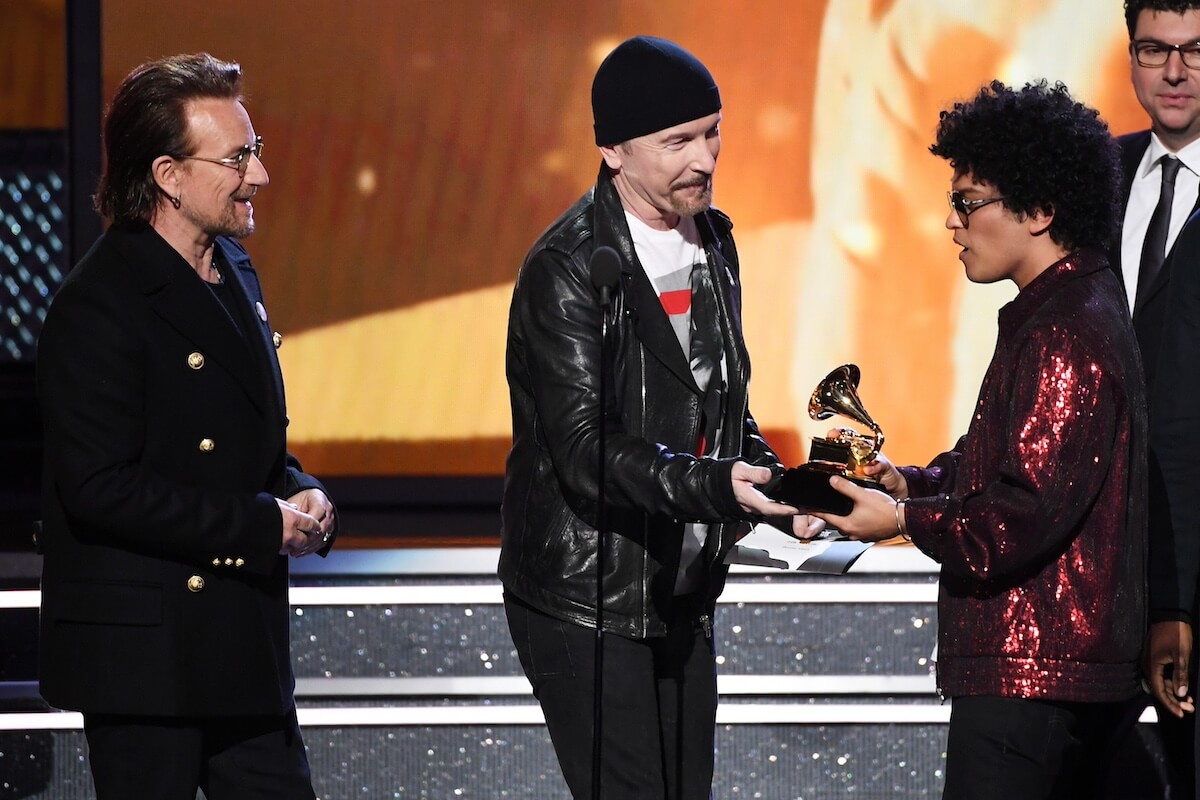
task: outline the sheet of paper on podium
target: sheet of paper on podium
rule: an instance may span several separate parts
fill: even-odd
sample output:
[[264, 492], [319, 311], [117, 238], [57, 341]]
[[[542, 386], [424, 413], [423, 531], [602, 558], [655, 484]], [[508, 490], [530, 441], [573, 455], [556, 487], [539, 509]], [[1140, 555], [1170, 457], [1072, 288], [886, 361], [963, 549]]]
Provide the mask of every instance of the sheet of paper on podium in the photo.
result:
[[832, 530], [814, 540], [805, 542], [766, 524], [760, 524], [731, 549], [725, 560], [727, 564], [742, 564], [827, 574], [845, 574], [853, 564], [872, 544], [845, 539]]

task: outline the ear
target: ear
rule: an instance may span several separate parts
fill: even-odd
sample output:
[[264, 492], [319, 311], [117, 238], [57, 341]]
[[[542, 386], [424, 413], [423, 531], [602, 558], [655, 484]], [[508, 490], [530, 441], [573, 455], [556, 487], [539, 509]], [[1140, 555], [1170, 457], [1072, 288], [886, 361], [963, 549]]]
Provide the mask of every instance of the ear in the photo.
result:
[[619, 146], [600, 146], [599, 149], [605, 163], [611, 170], [615, 172], [619, 171], [622, 165], [622, 160], [620, 151]]
[[1036, 236], [1043, 234], [1047, 231], [1054, 219], [1054, 214], [1053, 210], [1048, 211], [1038, 208], [1033, 214], [1029, 215], [1028, 220], [1029, 230], [1031, 235]]
[[170, 198], [176, 198], [180, 195], [179, 186], [181, 167], [177, 161], [169, 156], [163, 155], [154, 160], [151, 167], [153, 179], [163, 193]]

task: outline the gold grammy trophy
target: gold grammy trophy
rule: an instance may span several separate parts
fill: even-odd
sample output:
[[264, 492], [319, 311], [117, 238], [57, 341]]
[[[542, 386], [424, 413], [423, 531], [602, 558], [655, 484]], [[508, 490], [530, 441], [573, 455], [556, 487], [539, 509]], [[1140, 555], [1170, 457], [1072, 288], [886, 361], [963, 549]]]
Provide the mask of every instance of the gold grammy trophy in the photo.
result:
[[874, 460], [880, 451], [884, 438], [881, 428], [866, 411], [856, 393], [861, 375], [858, 365], [845, 364], [830, 372], [816, 387], [809, 402], [808, 413], [815, 420], [825, 420], [836, 415], [844, 416], [871, 429], [871, 435], [863, 435], [850, 428], [840, 428], [834, 437], [812, 437], [808, 463], [788, 470], [773, 493], [774, 499], [795, 506], [802, 511], [817, 510], [843, 515], [850, 513], [853, 507], [852, 501], [829, 485], [829, 476], [840, 475], [863, 487], [884, 491], [882, 483], [861, 473], [862, 466]]

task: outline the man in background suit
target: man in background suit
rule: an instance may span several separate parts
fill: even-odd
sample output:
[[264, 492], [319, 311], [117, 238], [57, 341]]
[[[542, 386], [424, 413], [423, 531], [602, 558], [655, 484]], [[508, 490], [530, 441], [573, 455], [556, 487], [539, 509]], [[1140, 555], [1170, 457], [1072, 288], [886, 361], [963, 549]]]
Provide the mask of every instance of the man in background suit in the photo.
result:
[[[1153, 383], [1170, 271], [1170, 259], [1164, 261], [1189, 215], [1197, 208], [1200, 194], [1200, 51], [1200, 3], [1165, 0], [1129, 0], [1126, 4], [1126, 20], [1131, 42], [1131, 79], [1137, 99], [1150, 117], [1151, 128], [1120, 137], [1125, 205], [1118, 258], [1111, 259], [1125, 285], [1149, 383]], [[1158, 241], [1147, 241], [1156, 210], [1162, 206]], [[1164, 174], [1174, 173], [1172, 192], [1164, 199]]]
[[328, 551], [335, 529], [335, 512], [319, 481], [304, 473], [286, 449], [286, 408], [276, 351], [282, 338], [271, 329], [255, 270], [237, 240], [255, 229], [251, 197], [268, 182], [257, 137], [241, 100], [241, 67], [203, 54], [162, 59], [136, 68], [119, 86], [105, 125], [106, 164], [95, 205], [113, 224], [69, 275], [49, 310], [38, 350], [38, 387], [45, 423], [43, 567], [39, 675], [42, 694], [54, 706], [82, 711], [98, 800], [194, 800], [198, 786], [209, 800], [315, 797], [296, 718], [289, 647], [288, 557]]
[[[1159, 353], [1171, 335], [1164, 327], [1173, 278], [1185, 263], [1200, 256], [1200, 237], [1181, 237], [1185, 222], [1200, 203], [1200, 3], [1183, 0], [1126, 0], [1125, 14], [1130, 40], [1131, 81], [1138, 100], [1150, 118], [1151, 129], [1121, 136], [1125, 206], [1119, 251], [1111, 261], [1122, 279], [1133, 318], [1151, 402], [1150, 515], [1150, 627], [1145, 666], [1160, 721], [1158, 728], [1165, 755], [1171, 797], [1195, 797], [1194, 719], [1182, 717], [1191, 704], [1186, 696], [1188, 681], [1172, 681], [1176, 668], [1186, 678], [1191, 657], [1194, 617], [1194, 588], [1182, 592], [1176, 572], [1179, 551], [1174, 538], [1155, 435], [1161, 403], [1154, 402], [1159, 375], [1179, 376], [1178, 367], [1163, 363]], [[1174, 695], [1176, 688], [1184, 689], [1184, 696]]]

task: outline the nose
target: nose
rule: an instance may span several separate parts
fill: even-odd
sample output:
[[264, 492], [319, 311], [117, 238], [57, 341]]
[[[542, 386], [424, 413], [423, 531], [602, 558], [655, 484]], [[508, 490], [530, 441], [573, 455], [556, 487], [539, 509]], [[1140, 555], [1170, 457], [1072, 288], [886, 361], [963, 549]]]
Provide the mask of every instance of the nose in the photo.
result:
[[945, 221], [945, 227], [949, 230], [965, 229], [965, 226], [958, 213], [952, 207]]
[[1188, 69], [1184, 63], [1180, 52], [1178, 50], [1169, 52], [1167, 61], [1163, 68], [1163, 72], [1164, 79], [1173, 84], [1182, 82], [1186, 79]]
[[244, 177], [244, 181], [256, 186], [265, 186], [269, 184], [270, 180], [264, 164], [256, 155], [251, 154], [249, 163]]
[[692, 144], [692, 168], [698, 172], [711, 175], [715, 170], [715, 166], [720, 149], [720, 139], [718, 135], [711, 137], [698, 137]]

